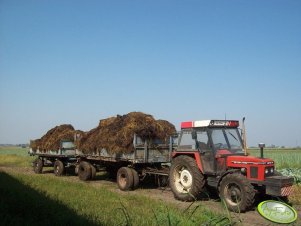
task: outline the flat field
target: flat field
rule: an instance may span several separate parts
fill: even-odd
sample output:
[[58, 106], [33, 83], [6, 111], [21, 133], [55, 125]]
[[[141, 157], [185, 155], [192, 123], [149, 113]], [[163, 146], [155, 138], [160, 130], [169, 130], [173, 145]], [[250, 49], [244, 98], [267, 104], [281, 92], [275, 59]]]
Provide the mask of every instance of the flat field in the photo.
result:
[[[301, 169], [301, 149], [287, 149], [283, 148], [285, 149], [264, 149], [264, 157], [273, 159], [275, 162], [276, 169], [293, 168]], [[259, 149], [250, 149], [250, 154], [254, 156], [260, 156], [260, 152]]]

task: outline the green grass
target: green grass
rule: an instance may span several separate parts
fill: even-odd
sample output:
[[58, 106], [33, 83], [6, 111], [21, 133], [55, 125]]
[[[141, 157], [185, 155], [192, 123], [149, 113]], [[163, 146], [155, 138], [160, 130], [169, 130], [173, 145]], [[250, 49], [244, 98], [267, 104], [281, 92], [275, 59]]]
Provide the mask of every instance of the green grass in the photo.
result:
[[[60, 178], [43, 175], [30, 175], [9, 171], [9, 173], [0, 172], [0, 219], [2, 224], [7, 225], [199, 225], [208, 222], [213, 221], [217, 222], [217, 219], [223, 219], [224, 215], [218, 215], [200, 206], [194, 209], [190, 209], [185, 212], [180, 210], [169, 204], [136, 194], [125, 193], [119, 194], [102, 187], [98, 188], [94, 187], [82, 182], [65, 181]], [[223, 222], [227, 222], [227, 218]]]
[[[301, 168], [301, 149], [264, 149], [264, 157], [273, 159], [275, 162], [276, 169], [293, 168]], [[256, 156], [260, 156], [260, 151], [257, 149], [250, 149], [250, 151], [251, 155]]]
[[11, 155], [24, 156], [28, 156], [28, 152], [30, 150], [27, 148], [15, 147], [17, 146], [8, 147], [0, 146], [0, 155]]
[[35, 157], [31, 156], [28, 155], [28, 149], [24, 148], [16, 147], [0, 147], [0, 166], [6, 166], [19, 167], [23, 167], [30, 166]]
[[22, 169], [29, 168], [34, 157], [23, 155], [28, 151], [21, 148], [0, 148], [0, 166], [10, 166], [5, 172], [0, 172], [0, 223], [6, 225], [197, 225], [205, 223], [208, 225], [215, 225], [219, 220], [222, 224], [229, 221], [224, 215], [213, 213], [206, 208], [200, 205], [184, 211], [170, 204], [160, 201], [154, 200], [145, 196], [123, 192], [121, 194], [110, 191], [110, 188], [92, 186], [78, 180], [74, 181], [64, 180], [64, 178], [33, 174], [33, 175], [22, 173]]

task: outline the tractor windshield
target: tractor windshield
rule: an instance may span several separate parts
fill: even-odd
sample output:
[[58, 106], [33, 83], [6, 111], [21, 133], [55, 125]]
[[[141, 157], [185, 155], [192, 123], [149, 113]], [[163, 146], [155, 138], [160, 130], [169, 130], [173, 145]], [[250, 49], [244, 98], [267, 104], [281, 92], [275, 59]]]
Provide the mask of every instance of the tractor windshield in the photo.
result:
[[232, 154], [243, 153], [241, 138], [237, 129], [231, 128], [217, 128], [213, 129], [210, 129], [209, 132], [211, 135], [213, 146], [218, 153], [221, 149], [223, 154]]

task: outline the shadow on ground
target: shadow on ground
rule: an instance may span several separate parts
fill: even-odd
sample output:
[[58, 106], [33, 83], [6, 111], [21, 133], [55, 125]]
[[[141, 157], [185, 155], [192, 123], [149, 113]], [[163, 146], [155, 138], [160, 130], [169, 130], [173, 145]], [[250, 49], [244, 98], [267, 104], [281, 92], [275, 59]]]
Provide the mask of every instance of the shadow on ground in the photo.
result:
[[0, 219], [1, 225], [100, 225], [82, 216], [80, 216], [73, 210], [61, 203], [47, 197], [43, 194], [23, 184], [19, 181], [8, 174], [0, 171]]

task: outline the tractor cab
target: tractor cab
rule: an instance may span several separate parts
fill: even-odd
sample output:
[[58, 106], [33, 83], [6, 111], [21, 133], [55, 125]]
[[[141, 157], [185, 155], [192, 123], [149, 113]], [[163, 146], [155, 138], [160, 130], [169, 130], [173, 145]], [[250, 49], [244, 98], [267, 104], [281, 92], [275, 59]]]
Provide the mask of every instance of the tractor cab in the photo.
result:
[[240, 134], [238, 130], [239, 122], [231, 120], [204, 120], [200, 121], [181, 122], [181, 130], [179, 138], [179, 144], [176, 152], [193, 152], [197, 151], [201, 156], [200, 158], [202, 167], [205, 174], [214, 174], [218, 172], [222, 172], [226, 170], [225, 157], [232, 155], [244, 155], [243, 143]]

